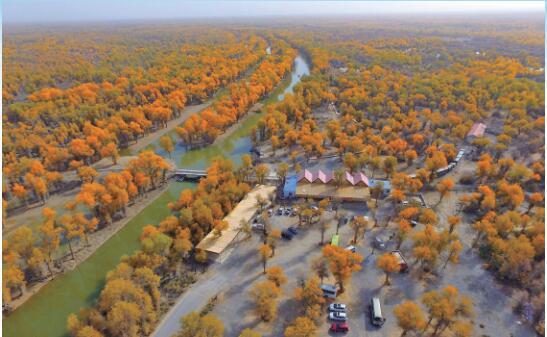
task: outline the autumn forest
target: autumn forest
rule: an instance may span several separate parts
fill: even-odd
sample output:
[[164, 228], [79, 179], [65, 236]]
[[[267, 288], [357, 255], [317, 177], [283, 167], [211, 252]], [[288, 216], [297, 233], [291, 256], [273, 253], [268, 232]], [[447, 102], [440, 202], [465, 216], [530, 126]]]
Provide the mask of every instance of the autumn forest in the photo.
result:
[[[86, 26], [5, 27], [3, 40], [2, 255], [3, 332], [6, 336], [87, 337], [222, 337], [306, 337], [332, 335], [469, 337], [474, 336], [544, 336], [545, 80], [543, 16], [425, 17], [286, 19], [203, 22], [132, 23]], [[273, 195], [253, 199], [252, 218], [238, 217], [247, 195], [273, 185]], [[326, 296], [326, 284], [336, 289], [334, 299]], [[379, 322], [375, 298], [382, 307]], [[343, 311], [332, 304], [343, 303]]]

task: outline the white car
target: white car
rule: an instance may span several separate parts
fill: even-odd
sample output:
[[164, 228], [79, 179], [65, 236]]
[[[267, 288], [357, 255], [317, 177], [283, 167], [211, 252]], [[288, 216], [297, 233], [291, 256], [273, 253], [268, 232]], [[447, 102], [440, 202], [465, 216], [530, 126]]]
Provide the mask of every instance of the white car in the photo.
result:
[[344, 249], [350, 251], [354, 253], [356, 252], [356, 247], [352, 245], [348, 246]]
[[346, 312], [347, 308], [345, 304], [339, 303], [332, 303], [334, 304], [330, 304], [328, 308], [330, 312]]
[[257, 230], [264, 230], [264, 224], [260, 223], [253, 223], [251, 226], [252, 229]]
[[374, 244], [376, 248], [381, 249], [385, 249], [385, 241], [381, 238], [377, 236], [377, 237], [374, 238]]
[[329, 315], [329, 319], [333, 320], [334, 321], [347, 321], [347, 314], [344, 312], [330, 312]]

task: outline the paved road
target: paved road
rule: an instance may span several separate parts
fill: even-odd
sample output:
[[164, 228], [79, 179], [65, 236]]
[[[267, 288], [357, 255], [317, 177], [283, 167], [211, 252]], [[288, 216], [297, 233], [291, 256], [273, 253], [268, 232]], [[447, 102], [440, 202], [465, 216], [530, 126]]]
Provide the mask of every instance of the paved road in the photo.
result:
[[210, 265], [206, 273], [200, 276], [198, 281], [188, 289], [184, 293], [165, 316], [156, 329], [151, 335], [151, 337], [170, 337], [179, 330], [181, 317], [193, 311], [199, 311], [206, 305], [209, 299], [215, 295], [228, 289], [232, 284], [231, 280], [235, 279], [240, 274], [247, 263], [254, 263], [257, 259], [250, 256], [256, 254], [256, 242], [250, 240], [241, 242], [237, 246], [238, 250], [234, 250], [222, 264], [218, 263]]

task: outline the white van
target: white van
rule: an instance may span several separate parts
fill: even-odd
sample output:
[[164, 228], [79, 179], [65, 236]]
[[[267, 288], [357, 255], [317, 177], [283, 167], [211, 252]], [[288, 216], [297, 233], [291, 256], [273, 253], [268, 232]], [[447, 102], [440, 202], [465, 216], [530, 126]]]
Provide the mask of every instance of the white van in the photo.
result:
[[381, 327], [385, 322], [386, 320], [382, 315], [380, 300], [378, 297], [374, 297], [371, 299], [370, 308], [371, 322], [373, 325]]

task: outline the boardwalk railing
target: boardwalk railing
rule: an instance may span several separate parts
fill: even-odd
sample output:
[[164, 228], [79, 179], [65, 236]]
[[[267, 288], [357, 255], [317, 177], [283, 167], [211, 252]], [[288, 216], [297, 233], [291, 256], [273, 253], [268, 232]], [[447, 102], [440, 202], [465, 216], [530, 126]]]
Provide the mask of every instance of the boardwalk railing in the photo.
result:
[[[172, 171], [174, 176], [176, 177], [187, 178], [193, 178], [193, 179], [205, 177], [207, 176], [207, 174], [206, 170], [184, 169], [178, 168]], [[265, 181], [268, 182], [279, 182], [279, 178], [275, 173], [271, 173], [265, 177]]]

